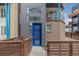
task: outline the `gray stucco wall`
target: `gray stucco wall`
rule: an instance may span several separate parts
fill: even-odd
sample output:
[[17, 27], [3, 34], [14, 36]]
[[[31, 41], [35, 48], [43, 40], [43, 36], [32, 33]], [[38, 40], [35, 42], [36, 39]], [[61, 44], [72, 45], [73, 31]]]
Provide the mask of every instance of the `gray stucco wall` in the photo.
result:
[[31, 35], [29, 25], [28, 21], [27, 23], [27, 19], [26, 15], [27, 17], [26, 13], [27, 11], [25, 7], [26, 6], [22, 6], [25, 4], [20, 4], [20, 16], [19, 14], [20, 18], [20, 22], [19, 20], [20, 24], [20, 35], [24, 37], [32, 36]]
[[[21, 35], [24, 36], [25, 36], [31, 33], [30, 32], [29, 30], [30, 30], [29, 26], [29, 22], [27, 20], [27, 16], [42, 16], [42, 21], [37, 23], [42, 23], [42, 41], [43, 47], [46, 43], [46, 28], [45, 30], [46, 26], [46, 23], [45, 25], [46, 21], [46, 4], [42, 3], [22, 3], [21, 6], [21, 12], [20, 16], [21, 30]], [[40, 13], [27, 13], [27, 8], [42, 8], [42, 12]]]

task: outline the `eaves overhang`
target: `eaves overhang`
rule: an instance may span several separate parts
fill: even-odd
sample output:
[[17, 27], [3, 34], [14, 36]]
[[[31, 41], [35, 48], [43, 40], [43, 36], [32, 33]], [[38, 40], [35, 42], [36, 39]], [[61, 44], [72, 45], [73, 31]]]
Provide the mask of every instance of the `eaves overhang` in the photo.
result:
[[1, 6], [5, 5], [5, 3], [0, 3], [0, 7]]
[[[58, 3], [46, 3], [46, 8], [58, 8]], [[60, 4], [60, 8], [63, 8], [64, 10], [64, 8], [61, 2]]]

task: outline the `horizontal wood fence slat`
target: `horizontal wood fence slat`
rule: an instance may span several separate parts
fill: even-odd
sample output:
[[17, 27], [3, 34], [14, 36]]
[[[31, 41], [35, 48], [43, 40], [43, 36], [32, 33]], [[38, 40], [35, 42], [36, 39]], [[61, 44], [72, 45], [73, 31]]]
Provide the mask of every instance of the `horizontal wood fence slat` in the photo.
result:
[[47, 44], [47, 55], [50, 56], [79, 56], [79, 41], [48, 41]]
[[32, 42], [31, 38], [27, 38], [29, 39], [25, 38], [28, 40], [26, 40], [22, 37], [16, 37], [18, 38], [14, 38], [9, 40], [0, 41], [0, 56], [22, 56], [29, 55], [30, 52], [32, 47]]
[[79, 32], [71, 33], [73, 32], [65, 32], [65, 35], [68, 37], [79, 40]]

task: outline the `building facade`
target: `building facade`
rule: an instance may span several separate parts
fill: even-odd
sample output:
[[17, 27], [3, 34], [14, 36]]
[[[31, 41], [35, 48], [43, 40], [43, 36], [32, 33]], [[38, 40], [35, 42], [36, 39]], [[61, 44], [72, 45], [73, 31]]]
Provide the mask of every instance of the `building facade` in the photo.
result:
[[78, 4], [73, 7], [72, 8], [72, 14], [70, 14], [70, 16], [72, 19], [72, 32], [79, 32], [79, 4]]
[[[47, 39], [47, 41], [52, 41], [52, 40], [61, 40], [61, 39], [65, 39], [65, 26], [64, 26], [64, 20], [63, 20], [64, 18], [63, 18], [64, 10], [63, 9], [65, 9], [63, 7], [62, 4], [59, 5], [58, 3], [48, 3], [46, 4], [46, 14], [47, 16], [46, 16], [47, 18], [46, 18], [46, 39]], [[61, 7], [59, 8], [59, 7]], [[59, 10], [60, 9], [60, 10]]]
[[[27, 4], [24, 3], [22, 4], [20, 4], [20, 23], [21, 27], [20, 25], [21, 32], [21, 36], [25, 36], [25, 38], [27, 34], [28, 35], [32, 34], [32, 41], [34, 42], [32, 42], [34, 46], [45, 46], [46, 42], [45, 38], [46, 39], [45, 35], [46, 33], [45, 27], [46, 19], [46, 4], [41, 3], [37, 4], [39, 3], [25, 3]], [[29, 30], [30, 30], [30, 31], [29, 32]]]

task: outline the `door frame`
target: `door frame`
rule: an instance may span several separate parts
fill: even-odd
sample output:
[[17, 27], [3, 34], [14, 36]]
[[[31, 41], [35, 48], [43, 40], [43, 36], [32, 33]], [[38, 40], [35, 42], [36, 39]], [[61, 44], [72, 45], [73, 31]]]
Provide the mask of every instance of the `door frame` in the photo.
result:
[[[34, 46], [42, 46], [42, 23], [32, 23], [32, 44]], [[35, 45], [33, 44], [34, 40], [33, 36], [34, 36], [33, 32], [34, 34], [34, 30], [33, 26], [35, 26], [36, 25], [40, 25], [41, 27], [41, 31], [40, 34], [41, 34], [40, 38], [41, 36], [40, 43], [39, 45]]]

